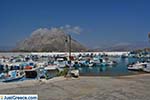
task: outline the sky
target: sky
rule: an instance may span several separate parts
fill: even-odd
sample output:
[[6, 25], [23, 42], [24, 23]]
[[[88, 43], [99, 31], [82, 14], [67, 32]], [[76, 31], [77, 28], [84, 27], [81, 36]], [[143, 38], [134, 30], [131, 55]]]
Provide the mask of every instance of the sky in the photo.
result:
[[142, 41], [148, 41], [147, 35], [150, 30], [150, 0], [0, 0], [0, 46], [15, 46], [17, 42], [18, 42], [30, 36], [33, 31], [40, 28], [44, 28], [59, 27], [67, 25], [76, 26], [81, 28], [82, 32], [79, 34], [72, 34], [72, 37], [79, 41], [83, 44], [88, 47], [97, 48], [95, 47], [109, 46], [115, 44], [120, 44], [137, 42]]

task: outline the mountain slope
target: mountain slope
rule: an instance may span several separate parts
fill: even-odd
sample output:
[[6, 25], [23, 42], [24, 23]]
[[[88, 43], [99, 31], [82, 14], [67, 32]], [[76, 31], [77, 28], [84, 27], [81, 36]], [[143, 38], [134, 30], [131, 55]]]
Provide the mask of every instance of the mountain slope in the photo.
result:
[[[22, 41], [22, 42], [18, 44], [15, 50], [20, 51], [56, 51], [54, 52], [59, 51], [68, 51], [68, 41], [67, 43], [68, 38], [68, 34], [65, 34], [64, 31], [58, 28], [53, 28], [49, 30], [50, 29], [45, 28], [42, 28], [35, 30], [31, 35], [30, 37]], [[86, 51], [87, 49], [87, 48], [80, 44], [80, 43], [73, 39], [71, 39], [72, 47], [72, 51]]]

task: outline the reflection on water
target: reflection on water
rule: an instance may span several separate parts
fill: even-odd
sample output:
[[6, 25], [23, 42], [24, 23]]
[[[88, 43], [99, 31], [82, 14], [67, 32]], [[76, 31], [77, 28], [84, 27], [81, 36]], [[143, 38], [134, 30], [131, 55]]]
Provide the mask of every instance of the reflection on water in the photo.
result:
[[127, 66], [127, 64], [135, 62], [139, 59], [135, 58], [125, 58], [123, 59], [119, 57], [115, 58], [117, 57], [111, 57], [110, 59], [118, 62], [118, 64], [114, 66], [100, 66], [86, 67], [81, 67], [79, 68], [80, 72], [80, 75], [83, 76], [95, 75], [93, 76], [101, 75], [112, 76], [125, 75], [136, 74], [139, 72], [134, 72], [128, 71]]

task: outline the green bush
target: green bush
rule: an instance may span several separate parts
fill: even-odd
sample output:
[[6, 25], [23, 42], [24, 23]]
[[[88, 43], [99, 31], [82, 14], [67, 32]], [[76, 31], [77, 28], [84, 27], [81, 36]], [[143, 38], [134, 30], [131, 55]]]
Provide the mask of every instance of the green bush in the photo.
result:
[[66, 76], [68, 72], [68, 69], [66, 68], [65, 67], [63, 71], [59, 71], [57, 74], [57, 76]]

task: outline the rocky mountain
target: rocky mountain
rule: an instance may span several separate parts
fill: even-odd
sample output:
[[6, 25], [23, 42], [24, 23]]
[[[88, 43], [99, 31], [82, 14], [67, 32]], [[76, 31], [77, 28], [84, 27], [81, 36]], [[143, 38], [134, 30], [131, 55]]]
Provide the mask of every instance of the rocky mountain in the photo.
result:
[[[49, 29], [45, 28], [41, 28], [36, 30], [31, 34], [32, 35], [28, 38], [27, 38], [19, 43], [18, 42], [16, 49], [15, 47], [15, 51], [39, 51], [37, 52], [44, 51], [55, 51], [53, 52], [60, 51], [68, 51], [68, 39], [69, 35], [65, 33], [62, 29], [58, 28], [53, 28]], [[71, 50], [74, 51], [85, 51], [88, 49], [82, 45], [78, 42], [72, 38], [71, 40], [72, 48]]]

